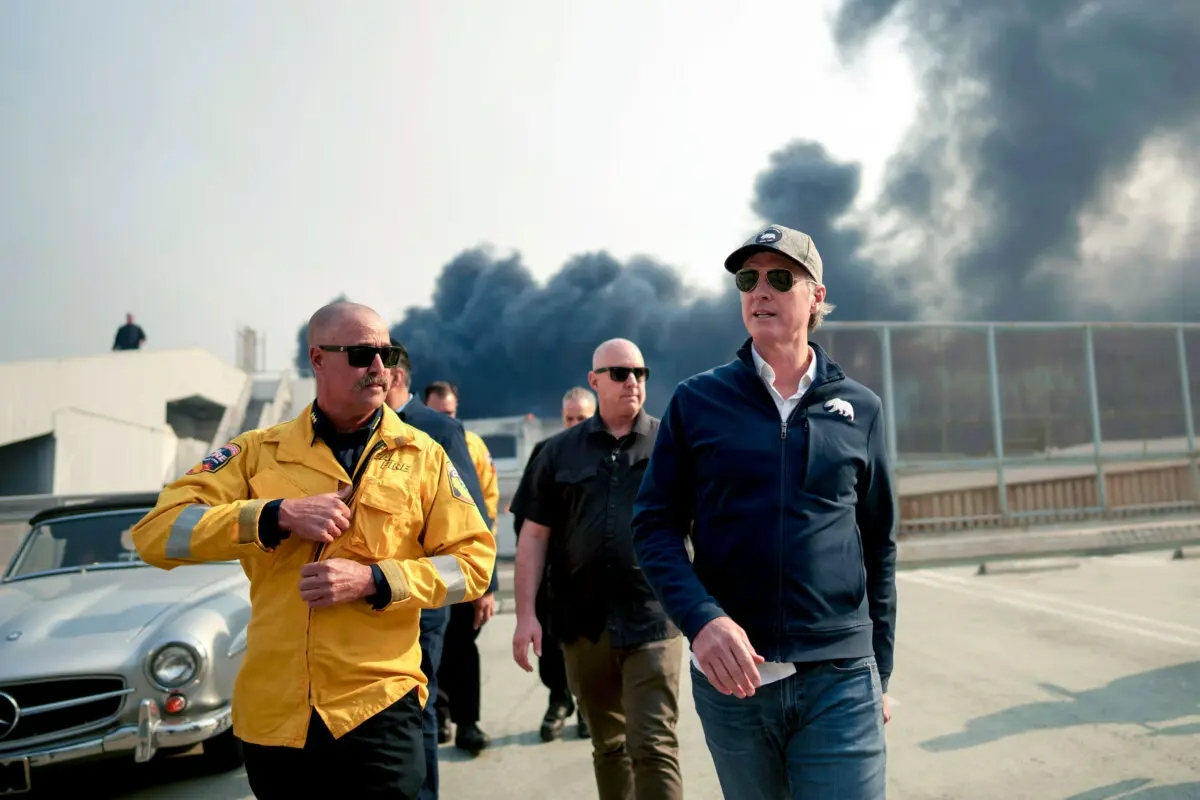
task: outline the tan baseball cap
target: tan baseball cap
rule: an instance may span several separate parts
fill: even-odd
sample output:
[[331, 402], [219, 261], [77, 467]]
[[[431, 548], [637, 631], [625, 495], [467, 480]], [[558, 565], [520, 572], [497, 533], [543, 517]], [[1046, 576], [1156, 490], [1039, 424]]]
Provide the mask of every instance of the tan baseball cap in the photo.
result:
[[776, 252], [788, 258], [809, 272], [817, 283], [823, 283], [823, 266], [821, 257], [812, 238], [805, 233], [776, 224], [770, 224], [754, 234], [725, 260], [725, 268], [731, 273], [736, 273], [743, 265], [746, 259], [757, 252]]

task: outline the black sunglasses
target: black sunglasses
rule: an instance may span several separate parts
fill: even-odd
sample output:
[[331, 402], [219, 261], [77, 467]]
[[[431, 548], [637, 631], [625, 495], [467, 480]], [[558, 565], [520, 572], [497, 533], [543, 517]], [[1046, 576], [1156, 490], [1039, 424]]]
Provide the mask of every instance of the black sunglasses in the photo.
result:
[[614, 366], [612, 367], [601, 367], [594, 370], [594, 372], [599, 373], [607, 372], [612, 380], [619, 383], [625, 382], [632, 373], [640, 383], [648, 378], [651, 370], [647, 367], [634, 367]]
[[[765, 274], [768, 283], [771, 287], [780, 292], [787, 292], [791, 290], [796, 282], [796, 277], [791, 270], [780, 268], [767, 270]], [[756, 269], [746, 268], [738, 271], [735, 275], [735, 283], [739, 291], [744, 293], [749, 292], [757, 286], [760, 274]]]
[[363, 368], [370, 367], [376, 355], [380, 357], [385, 368], [393, 368], [399, 363], [401, 348], [394, 346], [381, 346], [359, 345], [344, 346], [338, 345], [321, 345], [318, 349], [334, 352], [346, 352], [349, 366], [356, 368]]

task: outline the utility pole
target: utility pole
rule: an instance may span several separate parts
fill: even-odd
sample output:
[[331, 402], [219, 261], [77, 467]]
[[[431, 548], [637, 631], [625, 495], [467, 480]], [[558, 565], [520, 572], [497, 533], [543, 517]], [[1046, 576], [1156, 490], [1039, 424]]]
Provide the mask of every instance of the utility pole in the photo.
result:
[[260, 336], [259, 332], [248, 326], [237, 329], [237, 367], [243, 371], [253, 375], [261, 370], [262, 357], [265, 350], [265, 338]]

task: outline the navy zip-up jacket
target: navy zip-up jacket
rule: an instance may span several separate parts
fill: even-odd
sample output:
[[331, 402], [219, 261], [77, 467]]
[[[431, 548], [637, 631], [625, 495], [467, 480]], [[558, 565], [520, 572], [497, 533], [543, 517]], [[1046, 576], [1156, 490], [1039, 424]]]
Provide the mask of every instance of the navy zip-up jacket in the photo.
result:
[[[755, 368], [748, 339], [733, 362], [681, 381], [668, 404], [634, 509], [632, 524], [635, 551], [645, 576], [669, 615], [691, 641], [709, 621], [725, 614], [745, 630], [755, 650], [769, 662], [803, 662], [874, 655], [885, 693], [893, 662], [895, 613], [895, 512], [879, 397], [852, 379], [815, 343], [815, 380], [785, 423]], [[690, 533], [694, 554], [690, 563], [684, 541]]]

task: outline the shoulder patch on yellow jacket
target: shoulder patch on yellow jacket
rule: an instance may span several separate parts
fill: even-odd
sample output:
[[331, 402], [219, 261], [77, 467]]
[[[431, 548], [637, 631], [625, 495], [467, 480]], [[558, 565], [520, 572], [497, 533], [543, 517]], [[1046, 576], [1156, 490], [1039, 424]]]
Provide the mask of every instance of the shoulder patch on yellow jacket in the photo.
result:
[[195, 475], [203, 473], [213, 473], [217, 472], [242, 452], [242, 448], [237, 444], [229, 442], [211, 452], [200, 462], [186, 473], [190, 475]]
[[467, 487], [457, 471], [453, 464], [448, 464], [448, 473], [449, 485], [452, 493], [455, 498], [468, 504], [474, 505], [474, 501], [471, 496]]

